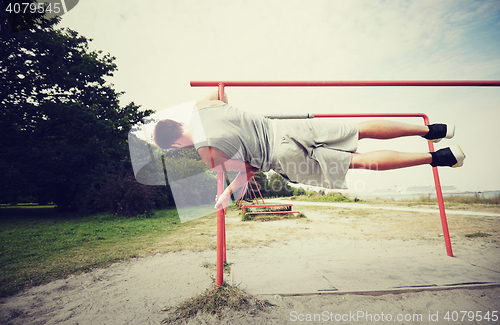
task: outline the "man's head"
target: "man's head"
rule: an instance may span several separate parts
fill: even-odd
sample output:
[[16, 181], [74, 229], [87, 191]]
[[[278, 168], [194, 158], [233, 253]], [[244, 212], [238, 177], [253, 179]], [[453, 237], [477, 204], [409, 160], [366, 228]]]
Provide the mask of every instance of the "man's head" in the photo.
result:
[[163, 149], [180, 148], [192, 147], [192, 140], [185, 136], [186, 131], [184, 127], [184, 124], [179, 122], [168, 119], [165, 119], [158, 122], [154, 130], [154, 141], [158, 147]]

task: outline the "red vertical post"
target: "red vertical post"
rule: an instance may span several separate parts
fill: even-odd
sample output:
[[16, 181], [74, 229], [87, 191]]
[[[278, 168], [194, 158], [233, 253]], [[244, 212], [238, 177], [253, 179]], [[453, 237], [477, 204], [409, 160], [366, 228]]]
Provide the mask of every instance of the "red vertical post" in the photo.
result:
[[[223, 282], [223, 252], [224, 228], [225, 218], [223, 209], [219, 208], [217, 211], [217, 266], [216, 283], [217, 287], [221, 286]], [[224, 186], [223, 182], [224, 178], [223, 176], [223, 172], [217, 172], [217, 192], [219, 197], [224, 190]]]
[[[226, 249], [226, 238], [225, 219], [225, 213], [223, 210], [222, 217], [223, 215], [222, 230], [222, 234], [223, 240], [222, 238], [223, 249], [222, 247], [223, 252], [223, 256], [222, 261], [223, 259], [223, 266], [225, 262], [226, 264], [227, 262]], [[218, 96], [219, 100], [224, 101], [225, 96], [224, 95], [225, 90], [224, 89], [224, 84], [220, 82], [218, 89]]]
[[[219, 287], [223, 284], [223, 273], [225, 258], [225, 220], [224, 209], [219, 208], [217, 211], [217, 263], [216, 286]], [[218, 197], [223, 193], [224, 189], [224, 176], [222, 171], [217, 173], [217, 195]], [[218, 92], [219, 100], [224, 100], [224, 84], [219, 84]]]
[[[448, 256], [453, 257], [451, 242], [449, 232], [444, 203], [440, 181], [437, 167], [432, 167], [433, 174], [435, 185], [436, 191], [436, 195], [438, 203], [440, 214], [442, 226], [443, 233], [447, 254]], [[432, 142], [428, 141], [429, 152], [434, 152], [434, 147]], [[423, 115], [425, 125], [430, 125], [429, 120], [427, 116]]]

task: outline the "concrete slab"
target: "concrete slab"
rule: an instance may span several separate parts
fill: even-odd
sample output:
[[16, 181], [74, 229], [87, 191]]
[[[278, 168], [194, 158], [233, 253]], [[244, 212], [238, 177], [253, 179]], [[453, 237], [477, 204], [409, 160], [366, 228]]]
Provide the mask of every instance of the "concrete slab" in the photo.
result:
[[309, 294], [353, 292], [371, 292], [401, 289], [431, 288], [480, 284], [500, 284], [500, 270], [490, 269], [473, 264], [462, 258], [452, 258], [442, 253], [442, 247], [433, 243], [422, 243], [410, 241], [371, 241], [323, 239], [319, 241], [304, 240], [291, 243], [287, 245], [265, 247], [228, 253], [228, 262], [233, 262], [231, 275], [228, 281], [232, 284], [239, 284], [240, 288], [252, 294]]

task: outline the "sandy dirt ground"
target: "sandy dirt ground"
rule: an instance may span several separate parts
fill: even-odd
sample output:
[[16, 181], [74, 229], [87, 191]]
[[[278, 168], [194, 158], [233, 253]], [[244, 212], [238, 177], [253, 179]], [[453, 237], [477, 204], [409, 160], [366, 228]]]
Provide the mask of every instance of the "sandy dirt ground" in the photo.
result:
[[[168, 315], [162, 311], [165, 307], [176, 306], [212, 286], [214, 270], [206, 265], [215, 262], [215, 250], [197, 252], [183, 251], [144, 257], [114, 264], [110, 267], [72, 276], [21, 292], [14, 296], [0, 299], [0, 324], [160, 324]], [[243, 223], [235, 211], [229, 212], [227, 221], [228, 260], [244, 260], [263, 249], [278, 259], [289, 253], [291, 259], [295, 258], [293, 247], [308, 245], [315, 253], [330, 256], [336, 241], [358, 243], [342, 254], [359, 254], [361, 248], [370, 246], [370, 253], [364, 249], [363, 254], [398, 254], [403, 251], [407, 254], [445, 254], [439, 221], [435, 214], [429, 213], [374, 210], [360, 210], [345, 208], [305, 207], [297, 203], [297, 207], [307, 215], [309, 219]], [[500, 286], [472, 286], [465, 288], [451, 288], [389, 293], [341, 294], [289, 296], [275, 294], [256, 296], [275, 304], [264, 311], [249, 313], [228, 311], [221, 321], [209, 315], [199, 315], [186, 323], [193, 324], [327, 324], [331, 323], [356, 324], [500, 324]], [[499, 217], [461, 215], [448, 218], [455, 254], [491, 271], [500, 273]], [[485, 231], [491, 235], [483, 238], [467, 238], [464, 234]], [[414, 250], [400, 248], [415, 246]]]

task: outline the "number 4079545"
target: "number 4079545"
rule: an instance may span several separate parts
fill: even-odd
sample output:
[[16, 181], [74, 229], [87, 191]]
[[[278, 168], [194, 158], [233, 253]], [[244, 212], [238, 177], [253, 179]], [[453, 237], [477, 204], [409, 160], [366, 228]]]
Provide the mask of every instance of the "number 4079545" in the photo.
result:
[[54, 13], [56, 14], [61, 13], [61, 8], [60, 3], [36, 3], [32, 2], [30, 3], [9, 3], [6, 8], [6, 12], [17, 14], [24, 13], [29, 13], [33, 14], [37, 13], [41, 14], [50, 13]]
[[473, 312], [475, 311], [451, 311], [453, 312], [447, 311], [443, 318], [444, 320], [456, 322], [457, 321], [490, 321], [495, 322], [499, 319], [498, 315], [498, 311], [489, 311], [485, 312], [479, 311]]

